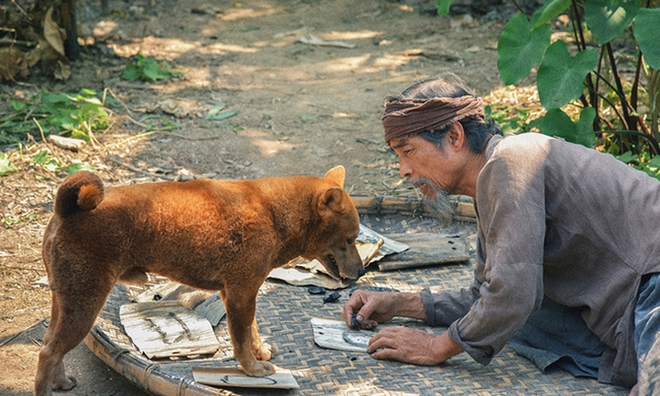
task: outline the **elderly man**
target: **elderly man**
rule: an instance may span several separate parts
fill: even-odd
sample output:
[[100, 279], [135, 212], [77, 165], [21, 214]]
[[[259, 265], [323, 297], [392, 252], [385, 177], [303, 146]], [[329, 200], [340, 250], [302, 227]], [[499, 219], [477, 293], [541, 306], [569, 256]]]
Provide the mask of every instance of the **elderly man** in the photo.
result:
[[423, 365], [436, 365], [463, 351], [485, 366], [510, 340], [517, 351], [544, 368], [554, 364], [576, 375], [596, 377], [600, 382], [635, 388], [630, 393], [660, 394], [658, 372], [660, 312], [660, 182], [626, 165], [610, 155], [535, 133], [503, 137], [499, 127], [484, 121], [483, 104], [456, 76], [450, 74], [416, 83], [386, 104], [383, 120], [386, 141], [399, 157], [401, 175], [410, 179], [427, 196], [437, 201], [452, 193], [473, 196], [478, 216], [478, 237], [474, 283], [467, 289], [431, 293], [427, 288], [420, 293], [355, 292], [344, 307], [343, 315], [349, 326], [355, 318], [363, 328], [371, 328], [396, 316], [424, 319], [431, 325], [449, 327], [439, 337], [405, 327], [384, 328], [371, 339], [368, 350], [375, 359], [392, 359]]

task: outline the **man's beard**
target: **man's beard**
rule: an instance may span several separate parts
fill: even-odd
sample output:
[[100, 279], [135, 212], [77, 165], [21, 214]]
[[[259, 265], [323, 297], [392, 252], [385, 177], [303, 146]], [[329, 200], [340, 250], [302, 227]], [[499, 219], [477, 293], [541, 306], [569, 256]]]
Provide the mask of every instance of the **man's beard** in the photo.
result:
[[[429, 212], [431, 216], [440, 220], [444, 223], [451, 223], [453, 219], [454, 208], [449, 199], [449, 195], [448, 191], [436, 185], [427, 179], [423, 178], [419, 178], [412, 181], [415, 186], [422, 187], [424, 208]], [[433, 195], [429, 195], [430, 192]]]

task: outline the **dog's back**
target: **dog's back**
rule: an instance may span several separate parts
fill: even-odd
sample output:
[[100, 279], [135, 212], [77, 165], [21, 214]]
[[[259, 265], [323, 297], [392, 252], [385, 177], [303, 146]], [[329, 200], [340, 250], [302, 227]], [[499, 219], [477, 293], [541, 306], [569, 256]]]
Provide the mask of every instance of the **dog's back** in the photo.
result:
[[[45, 256], [62, 258], [51, 265], [56, 267], [82, 260], [91, 273], [104, 274], [111, 268], [117, 282], [140, 283], [146, 281], [146, 272], [153, 272], [195, 287], [213, 290], [221, 288], [227, 277], [250, 276], [235, 263], [260, 261], [271, 264], [280, 253], [277, 247], [290, 245], [289, 241], [282, 243], [293, 224], [283, 227], [277, 225], [277, 205], [297, 206], [293, 199], [281, 195], [282, 203], [271, 198], [281, 190], [291, 190], [294, 184], [310, 185], [294, 178], [281, 178], [235, 181], [196, 180], [184, 182], [164, 182], [115, 187], [105, 189], [99, 177], [89, 172], [79, 172], [65, 180], [56, 194], [54, 216], [44, 238]], [[298, 192], [298, 201], [305, 202], [311, 198], [305, 190]], [[47, 267], [51, 260], [45, 259]]]
[[[90, 271], [100, 274], [112, 268], [116, 280], [131, 283], [143, 283], [146, 279], [145, 272], [153, 272], [195, 287], [214, 290], [222, 287], [219, 277], [215, 278], [210, 274], [223, 272], [222, 278], [249, 276], [236, 262], [264, 262], [264, 275], [276, 266], [283, 265], [303, 251], [316, 250], [313, 244], [324, 245], [329, 238], [336, 238], [337, 216], [328, 217], [328, 225], [317, 212], [321, 193], [333, 188], [342, 194], [342, 209], [351, 220], [345, 227], [357, 230], [358, 224], [357, 214], [347, 194], [331, 180], [308, 176], [278, 177], [236, 181], [216, 180], [195, 180], [184, 182], [164, 182], [115, 187], [105, 189], [99, 177], [89, 172], [79, 172], [66, 179], [57, 192], [55, 203], [55, 215], [44, 236], [44, 249], [59, 249], [63, 247], [84, 247], [85, 262]], [[59, 257], [70, 257], [69, 262], [79, 259], [79, 248], [56, 252]], [[45, 256], [53, 256], [54, 252], [45, 252]]]

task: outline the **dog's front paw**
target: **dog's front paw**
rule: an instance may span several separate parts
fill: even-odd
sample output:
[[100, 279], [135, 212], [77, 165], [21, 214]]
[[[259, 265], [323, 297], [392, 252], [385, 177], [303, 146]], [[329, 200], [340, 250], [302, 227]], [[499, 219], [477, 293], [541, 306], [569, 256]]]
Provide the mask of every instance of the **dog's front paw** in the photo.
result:
[[261, 343], [257, 345], [253, 345], [252, 351], [256, 359], [263, 361], [267, 361], [271, 359], [275, 352], [275, 347], [269, 344], [265, 343]]
[[268, 362], [262, 361], [255, 361], [254, 364], [249, 367], [242, 366], [245, 373], [250, 376], [258, 377], [262, 377], [276, 373], [275, 372], [275, 366]]
[[53, 382], [52, 390], [57, 391], [68, 391], [72, 389], [77, 385], [77, 381], [74, 377], [70, 376], [63, 376], [56, 378]]

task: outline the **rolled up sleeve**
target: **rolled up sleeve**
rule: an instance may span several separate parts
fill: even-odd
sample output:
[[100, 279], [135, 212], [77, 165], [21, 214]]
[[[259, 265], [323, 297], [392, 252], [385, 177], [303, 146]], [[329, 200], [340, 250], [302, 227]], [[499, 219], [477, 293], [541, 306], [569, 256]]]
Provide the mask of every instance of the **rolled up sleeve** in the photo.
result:
[[427, 319], [427, 323], [432, 326], [448, 326], [455, 321], [466, 315], [475, 301], [479, 298], [479, 289], [480, 283], [475, 281], [470, 288], [466, 288], [458, 290], [446, 291], [435, 293], [431, 293], [429, 289], [423, 289], [420, 293]]

